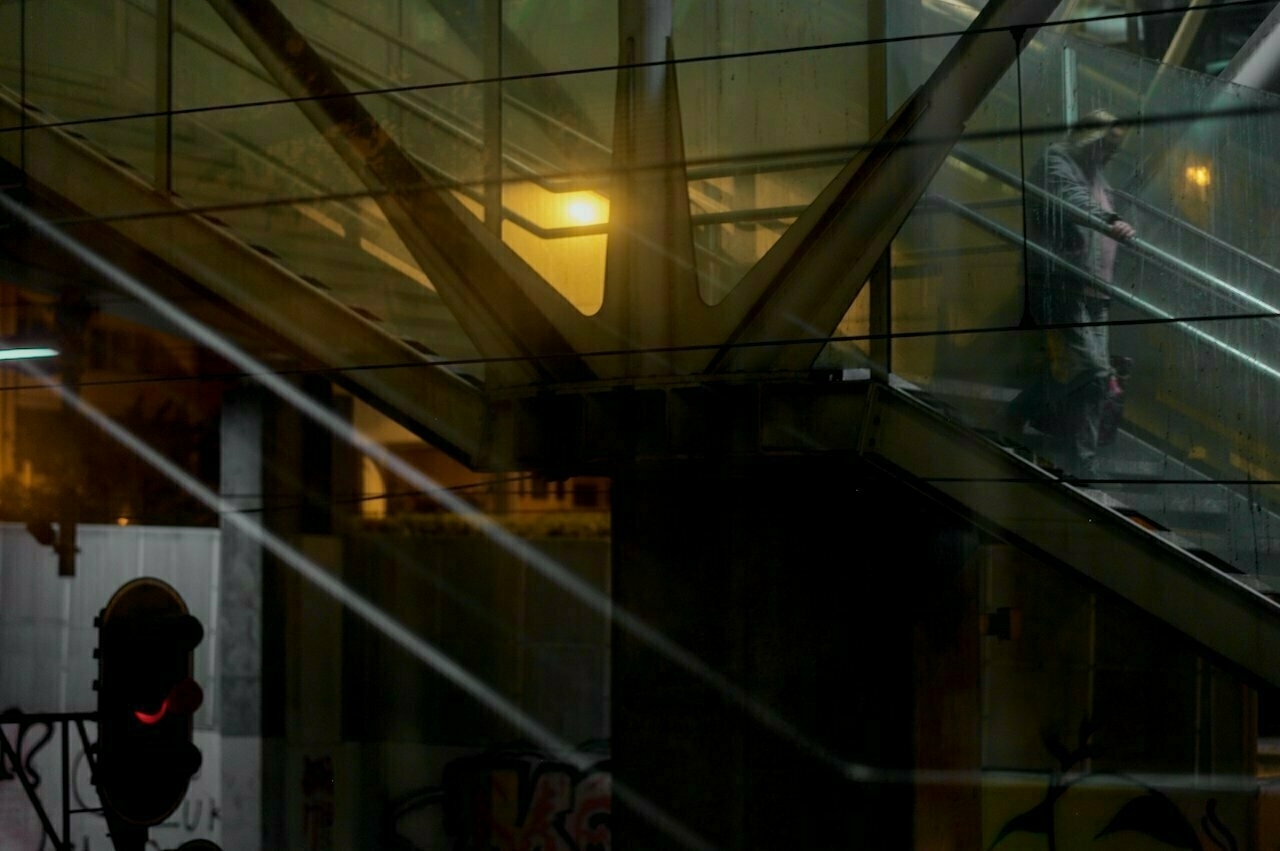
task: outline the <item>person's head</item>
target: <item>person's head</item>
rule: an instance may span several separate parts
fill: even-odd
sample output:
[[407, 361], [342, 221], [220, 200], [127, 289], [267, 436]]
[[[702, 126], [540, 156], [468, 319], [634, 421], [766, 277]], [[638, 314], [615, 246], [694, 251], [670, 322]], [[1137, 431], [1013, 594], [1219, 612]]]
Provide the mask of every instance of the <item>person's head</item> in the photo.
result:
[[1086, 114], [1069, 132], [1068, 140], [1082, 160], [1100, 165], [1111, 159], [1121, 146], [1125, 137], [1125, 129], [1119, 124], [1117, 116], [1104, 109], [1095, 109]]

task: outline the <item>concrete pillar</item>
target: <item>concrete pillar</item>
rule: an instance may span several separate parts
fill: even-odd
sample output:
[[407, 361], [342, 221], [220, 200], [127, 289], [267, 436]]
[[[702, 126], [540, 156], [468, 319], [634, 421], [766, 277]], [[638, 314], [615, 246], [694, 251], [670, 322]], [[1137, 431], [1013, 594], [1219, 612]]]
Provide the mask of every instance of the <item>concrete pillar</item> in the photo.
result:
[[[245, 531], [224, 519], [222, 526], [222, 583], [219, 619], [220, 694], [223, 743], [223, 847], [249, 850], [289, 847], [290, 825], [306, 815], [288, 810], [288, 801], [302, 808], [306, 778], [301, 776], [301, 757], [290, 759], [289, 738], [300, 736], [303, 742], [337, 741], [339, 733], [340, 686], [306, 667], [300, 660], [325, 659], [329, 672], [339, 672], [334, 649], [340, 646], [340, 632], [311, 636], [305, 626], [325, 607], [319, 620], [331, 626], [340, 623], [333, 601], [319, 599]], [[357, 487], [358, 463], [354, 453], [261, 386], [247, 382], [227, 393], [222, 411], [220, 492], [226, 500], [276, 535], [292, 542], [326, 568], [340, 569], [340, 554], [321, 537], [332, 531], [334, 511], [355, 511]], [[304, 378], [302, 388], [319, 401], [350, 414], [350, 399], [335, 396], [327, 381]], [[311, 708], [322, 705], [331, 715], [318, 718]], [[316, 646], [300, 646], [315, 637]]]
[[[709, 461], [637, 465], [614, 480], [614, 627], [613, 698], [614, 835], [616, 848], [756, 848], [910, 848], [913, 841], [914, 771], [917, 761], [916, 725], [969, 724], [968, 741], [976, 740], [976, 706], [955, 722], [916, 718], [917, 692], [938, 693], [931, 670], [914, 668], [916, 643], [933, 641], [968, 659], [966, 694], [976, 694], [976, 640], [957, 650], [969, 536], [894, 497], [894, 486], [866, 487], [867, 472], [850, 463], [790, 459], [732, 467]], [[635, 616], [699, 660], [703, 673], [670, 658], [627, 627], [627, 616]], [[919, 631], [942, 613], [950, 618], [931, 639]], [[719, 677], [751, 696], [745, 704], [715, 683]]]
[[[222, 821], [224, 847], [237, 847], [252, 851], [262, 848], [266, 829], [261, 796], [264, 785], [262, 752], [264, 555], [256, 541], [226, 520], [221, 523], [221, 579], [217, 652], [221, 665], [217, 717], [221, 719], [223, 766]], [[246, 384], [227, 393], [222, 410], [220, 492], [231, 505], [243, 511], [259, 511], [263, 503], [263, 426], [266, 391], [259, 386]]]

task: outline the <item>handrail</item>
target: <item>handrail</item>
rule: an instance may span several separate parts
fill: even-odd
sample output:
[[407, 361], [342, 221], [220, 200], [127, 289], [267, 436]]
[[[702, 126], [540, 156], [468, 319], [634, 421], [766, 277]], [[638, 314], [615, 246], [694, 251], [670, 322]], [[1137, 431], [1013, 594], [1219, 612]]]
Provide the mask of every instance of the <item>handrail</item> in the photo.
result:
[[[1120, 243], [1171, 270], [1225, 293], [1231, 298], [1259, 312], [1276, 314], [1280, 318], [1280, 309], [1249, 294], [1227, 282], [1138, 237]], [[1025, 183], [1011, 173], [973, 155], [956, 149], [954, 155], [967, 165], [981, 170], [1013, 187], [1025, 188], [1038, 197], [1065, 210], [1074, 221], [1100, 231], [1107, 231], [1107, 225], [1099, 219], [1065, 202], [1032, 183]], [[1242, 257], [1251, 259], [1258, 268], [1280, 281], [1280, 270], [1224, 242], [1223, 246]], [[1183, 224], [1188, 228], [1199, 230], [1165, 213], [1170, 222]]]
[[[1030, 250], [1047, 259], [1051, 259], [1072, 274], [1156, 319], [1164, 320], [1183, 329], [1231, 357], [1280, 381], [1280, 369], [1235, 348], [1214, 336], [1138, 297], [1123, 287], [1119, 287], [1075, 265], [1063, 262], [1049, 249], [1023, 237], [1010, 229], [979, 214], [960, 202], [935, 194], [931, 194], [925, 197], [929, 203], [951, 210], [970, 222], [1015, 245], [1024, 245]], [[1121, 244], [1165, 254], [1159, 250], [1135, 238]], [[1280, 318], [1280, 313], [1272, 307], [1269, 312]], [[1087, 213], [1076, 210], [1077, 215], [1087, 218]], [[1100, 220], [1094, 219], [1095, 224], [1101, 224]]]
[[1191, 223], [1175, 216], [1147, 201], [1122, 189], [1115, 189], [1114, 192], [1121, 197], [1124, 202], [1142, 208], [1145, 213], [1163, 220], [1163, 223], [1171, 224], [1219, 249], [1231, 254], [1234, 258], [1243, 261], [1268, 274], [1280, 278], [1280, 269], [1215, 235], [1207, 232]]

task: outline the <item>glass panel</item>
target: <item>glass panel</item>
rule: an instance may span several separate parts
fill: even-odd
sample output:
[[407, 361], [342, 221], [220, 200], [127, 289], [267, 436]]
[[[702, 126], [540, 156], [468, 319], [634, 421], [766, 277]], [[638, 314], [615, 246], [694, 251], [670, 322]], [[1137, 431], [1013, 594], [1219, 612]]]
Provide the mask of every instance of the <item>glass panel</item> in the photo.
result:
[[[503, 53], [504, 77], [610, 68], [618, 62], [618, 30], [617, 3], [603, 3], [592, 0], [501, 0], [504, 31]], [[472, 6], [480, 6], [483, 2], [473, 1]]]
[[887, 94], [891, 110], [902, 104], [928, 77], [986, 3], [961, 0], [925, 0], [918, 3], [903, 3], [887, 2], [885, 6], [887, 30], [886, 35], [891, 40], [886, 47], [888, 65]]
[[[26, 8], [27, 85], [30, 98], [49, 102], [62, 120], [71, 121], [150, 111], [156, 106], [156, 48], [154, 3], [119, 3], [112, 0], [52, 1], [12, 5]], [[76, 26], [66, 26], [69, 19], [76, 20]]]
[[[576, 307], [589, 315], [603, 303], [605, 259], [610, 206], [614, 108], [618, 38], [617, 4], [576, 2], [556, 4], [553, 12], [546, 3], [510, 2], [503, 3], [502, 85], [502, 174], [503, 240]], [[581, 73], [548, 73], [585, 68], [608, 69]]]
[[[477, 352], [441, 304], [432, 285], [364, 185], [336, 151], [292, 103], [235, 109], [196, 110], [175, 120], [175, 190], [188, 201], [207, 208], [249, 244], [279, 259], [304, 280], [422, 352], [444, 358], [475, 359]], [[198, 12], [184, 23], [178, 90], [180, 103], [188, 108], [218, 95], [224, 83], [236, 101], [275, 100], [283, 96], [252, 58], [222, 47], [238, 43], [220, 20]], [[375, 37], [382, 56], [381, 72], [404, 54], [392, 35], [354, 22], [347, 14], [322, 4], [310, 4], [294, 21], [318, 50], [329, 51], [328, 38], [346, 38], [348, 47], [366, 52], [332, 62], [351, 90], [383, 89], [390, 81], [384, 76], [373, 79], [366, 63]], [[427, 172], [438, 180], [464, 185], [476, 180], [475, 155], [421, 116], [431, 110], [400, 95], [362, 99], [361, 103], [387, 131], [437, 155]], [[427, 98], [454, 103], [471, 95], [466, 87], [427, 92]], [[325, 27], [319, 37], [307, 29], [308, 25]], [[482, 374], [474, 365], [466, 371]]]
[[[902, 498], [857, 456], [736, 461], [760, 401], [754, 376], [736, 376], [707, 421], [690, 423], [714, 382], [648, 380], [583, 412], [607, 429], [620, 396], [662, 432], [623, 423], [616, 436], [644, 438], [620, 479], [616, 539], [609, 480], [566, 476], [558, 446], [579, 433], [487, 433], [483, 466], [527, 449], [556, 478], [472, 470], [328, 384], [329, 375], [255, 375], [261, 385], [298, 389], [389, 451], [363, 458], [300, 413], [298, 394], [261, 392], [206, 349], [114, 314], [134, 307], [109, 294], [86, 335], [83, 396], [113, 418], [74, 433], [57, 396], [26, 371], [0, 376], [0, 706], [94, 714], [93, 618], [114, 588], [140, 572], [172, 579], [207, 629], [194, 666], [207, 698], [194, 720], [204, 764], [179, 812], [150, 830], [156, 848], [204, 836], [228, 848], [610, 846], [613, 827], [633, 846], [875, 847], [906, 844], [1005, 851], [1034, 847], [1275, 847], [1274, 802], [1258, 802], [1267, 731], [1254, 680], [1133, 606], [923, 500]], [[976, 115], [891, 248], [895, 377], [948, 404], [958, 420], [995, 434], [1009, 400], [1041, 373], [1044, 321], [1024, 270], [1039, 249], [1024, 237], [1033, 164], [1079, 112], [1105, 105], [1134, 128], [1107, 173], [1141, 241], [1120, 247], [1111, 312], [1111, 352], [1129, 358], [1122, 419], [1092, 493], [1153, 520], [1224, 568], [1274, 588], [1280, 395], [1274, 99], [1046, 29]], [[618, 4], [604, 0], [506, 0], [500, 85], [486, 65], [484, 0], [282, 0], [284, 9], [418, 168], [588, 314], [600, 306], [609, 206], [626, 203], [611, 183]], [[177, 0], [172, 180], [180, 210], [146, 217], [90, 179], [31, 192], [44, 210], [81, 205], [67, 232], [124, 236], [91, 240], [149, 285], [167, 277], [151, 251], [175, 233], [187, 258], [235, 241], [299, 277], [269, 279], [285, 302], [313, 288], [420, 350], [451, 359], [478, 356], [378, 203], [387, 188], [362, 182], [202, 0]], [[858, 44], [870, 2], [676, 2], [678, 73], [703, 298], [719, 302], [874, 133], [872, 49]], [[31, 82], [42, 106], [145, 179], [155, 166], [154, 15], [128, 0], [0, 2], [0, 28], [26, 6], [37, 30]], [[4, 226], [0, 331], [52, 327], [55, 299], [26, 289], [66, 280], [114, 293], [44, 241]], [[979, 6], [952, 0], [885, 1], [890, 36], [939, 35], [888, 46], [888, 109], [926, 78]], [[865, 365], [871, 354], [872, 288], [864, 286], [817, 366]], [[41, 535], [77, 486], [79, 575], [67, 582]], [[17, 848], [44, 842], [17, 784], [0, 784], [0, 832]], [[662, 437], [692, 424], [709, 440], [712, 462], [653, 463]], [[22, 747], [57, 806], [59, 744], [34, 726]], [[1001, 437], [1009, 451], [1061, 469], [1047, 436], [1025, 427]], [[573, 424], [580, 383], [527, 401]], [[191, 263], [192, 288], [249, 272], [250, 263]], [[105, 821], [78, 817], [68, 846], [106, 848]], [[72, 745], [76, 805], [94, 806], [84, 745]], [[908, 601], [901, 618], [850, 616], [855, 599]], [[848, 434], [850, 407], [816, 405], [811, 424]], [[680, 833], [634, 842], [646, 819]], [[58, 150], [53, 130], [34, 129], [29, 148]], [[3, 84], [26, 85], [6, 59]], [[208, 294], [188, 304], [223, 312]], [[832, 571], [832, 553], [860, 569]], [[870, 688], [848, 688], [851, 667]]]
[[[1185, 837], [1177, 842], [1204, 847], [1220, 840], [1224, 846], [1248, 847], [1259, 790], [1270, 772], [1252, 767], [1251, 743], [1229, 755], [1230, 749], [1194, 733], [1211, 714], [1215, 732], [1250, 730], [1253, 737], [1255, 693], [1177, 631], [1157, 622], [1126, 601], [1106, 595], [1042, 563], [998, 549], [980, 560], [981, 595], [986, 605], [1021, 614], [1025, 626], [1013, 640], [987, 640], [981, 655], [980, 721], [982, 840], [973, 847], [1044, 847], [1044, 836], [1024, 827], [1051, 818], [1057, 847], [1087, 848], [1125, 838], [1126, 847], [1156, 848], [1166, 844], [1154, 836]], [[1239, 780], [1208, 790], [1200, 760], [1211, 749], [1219, 766]], [[1162, 814], [1148, 822], [1134, 814], [1140, 811]], [[1027, 716], [1038, 718], [1039, 724], [1025, 724]]]
[[[609, 161], [608, 137], [613, 107], [614, 73], [547, 77], [545, 59], [565, 47], [540, 20], [515, 7], [504, 22], [502, 74], [516, 79], [506, 84], [465, 82], [469, 79], [497, 75], [499, 68], [486, 68], [484, 4], [450, 6], [446, 17], [431, 9], [394, 2], [355, 14], [324, 3], [298, 3], [292, 20], [353, 91], [383, 92], [362, 102], [423, 173], [437, 185], [449, 188], [469, 212], [498, 229], [514, 251], [585, 313], [596, 310], [602, 298], [607, 197], [601, 180]], [[615, 15], [579, 8], [580, 24], [592, 32], [607, 31], [606, 44], [616, 42]], [[487, 109], [502, 123], [502, 158], [490, 157], [498, 137]], [[599, 45], [601, 38], [589, 38], [584, 43]]]
[[[157, 120], [151, 117], [127, 122], [99, 121], [105, 118], [155, 112], [161, 101], [157, 89], [157, 48], [154, 3], [123, 3], [110, 0], [71, 2], [52, 0], [40, 3], [6, 4], [15, 25], [22, 8], [26, 10], [24, 34], [26, 53], [25, 73], [19, 78], [15, 67], [5, 84], [26, 94], [27, 100], [39, 108], [44, 122], [75, 123], [74, 133], [108, 151], [121, 144], [129, 150], [129, 163], [143, 175], [154, 175]], [[68, 27], [65, 21], [74, 19], [77, 25]]]
[[[575, 2], [550, 5], [544, 2], [503, 2], [502, 117], [504, 241], [578, 309], [592, 315], [603, 303], [605, 264], [611, 188], [607, 173], [612, 163], [614, 104], [617, 85], [618, 24], [616, 3]], [[606, 70], [578, 73], [548, 73], [588, 68]]]
[[[893, 249], [893, 371], [951, 405], [961, 420], [1005, 432], [1014, 447], [1053, 469], [1072, 471], [1060, 413], [1007, 432], [1007, 403], [1049, 364], [1062, 364], [1054, 345], [1068, 339], [1044, 328], [1044, 322], [1104, 322], [1109, 331], [1109, 355], [1124, 393], [1121, 426], [1116, 434], [1104, 427], [1095, 484], [1241, 571], [1280, 578], [1271, 536], [1257, 530], [1276, 521], [1275, 471], [1279, 470], [1273, 427], [1280, 405], [1280, 322], [1280, 274], [1275, 267], [1276, 221], [1263, 213], [1280, 193], [1280, 175], [1259, 155], [1275, 141], [1273, 98], [1045, 29], [990, 97], [900, 233]], [[1035, 243], [1023, 240], [1023, 195], [1034, 201], [1039, 157], [1079, 115], [1097, 107], [1109, 108], [1131, 132], [1105, 170], [1118, 212], [1137, 229], [1137, 239], [1118, 246], [1109, 312], [1067, 320], [1040, 300], [1039, 278], [1022, 274], [1041, 254]]]
[[181, 110], [223, 109], [240, 104], [282, 100], [285, 95], [264, 70], [256, 58], [206, 0], [174, 0], [173, 87], [174, 109]]
[[[701, 295], [708, 304], [717, 304], [774, 244], [790, 224], [868, 140], [866, 105], [868, 50], [862, 46], [829, 49], [682, 64], [678, 66], [683, 127]], [[788, 82], [799, 77], [810, 82], [799, 89]], [[832, 98], [832, 92], [852, 93], [847, 97]]]
[[433, 4], [386, 0], [365, 4], [344, 4], [310, 0], [292, 0], [281, 4], [282, 12], [326, 58], [338, 58], [349, 68], [378, 78], [394, 80], [413, 86], [478, 78], [484, 74], [482, 54], [477, 52], [480, 19], [470, 20], [466, 3], [450, 4], [450, 17], [444, 18]]
[[609, 201], [604, 192], [582, 187], [593, 185], [572, 180], [552, 182], [534, 179], [508, 182], [504, 187], [505, 222], [503, 229], [503, 240], [578, 309], [585, 314], [593, 314], [600, 308], [603, 298], [607, 237], [603, 230], [608, 225]]
[[[179, 3], [175, 10], [173, 119], [170, 185], [179, 202], [229, 228], [236, 237], [423, 354], [476, 361], [477, 351], [441, 304], [431, 284], [359, 180], [292, 103], [235, 108], [235, 102], [280, 101], [282, 94], [206, 3]], [[120, 44], [93, 50], [61, 32], [80, 29], [54, 24], [71, 13], [51, 8], [57, 4], [31, 5], [45, 10], [27, 25], [37, 36], [41, 73], [30, 74], [29, 95], [52, 119], [79, 121], [69, 132], [90, 142], [113, 162], [154, 183], [158, 121], [153, 117], [156, 83], [144, 81], [141, 57], [155, 57], [154, 16], [128, 3], [103, 4], [87, 11], [98, 15], [96, 29], [128, 37]], [[481, 173], [463, 157], [447, 158], [449, 148], [428, 138], [421, 122], [412, 129], [424, 148], [441, 152], [440, 169], [460, 184], [477, 183]], [[85, 185], [84, 196], [68, 199], [104, 215], [126, 217], [138, 213], [124, 200]], [[369, 101], [369, 110], [394, 130], [405, 132], [387, 101]], [[465, 371], [479, 377], [483, 370], [474, 364]], [[76, 73], [57, 73], [60, 62]], [[115, 109], [124, 117], [110, 120]]]

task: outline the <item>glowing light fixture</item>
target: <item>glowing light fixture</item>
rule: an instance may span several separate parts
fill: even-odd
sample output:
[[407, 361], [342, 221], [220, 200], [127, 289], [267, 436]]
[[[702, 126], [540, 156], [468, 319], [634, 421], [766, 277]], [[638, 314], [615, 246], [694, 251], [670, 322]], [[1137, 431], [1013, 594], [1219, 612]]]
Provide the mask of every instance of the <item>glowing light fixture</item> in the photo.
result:
[[599, 224], [607, 221], [608, 213], [607, 203], [597, 194], [590, 192], [572, 193], [567, 196], [564, 209], [568, 218], [576, 225], [586, 225]]
[[1211, 176], [1208, 166], [1189, 166], [1186, 170], [1186, 176], [1189, 182], [1199, 187], [1203, 188], [1209, 186], [1211, 182]]
[[28, 360], [55, 357], [59, 354], [58, 350], [48, 347], [0, 347], [0, 361]]

